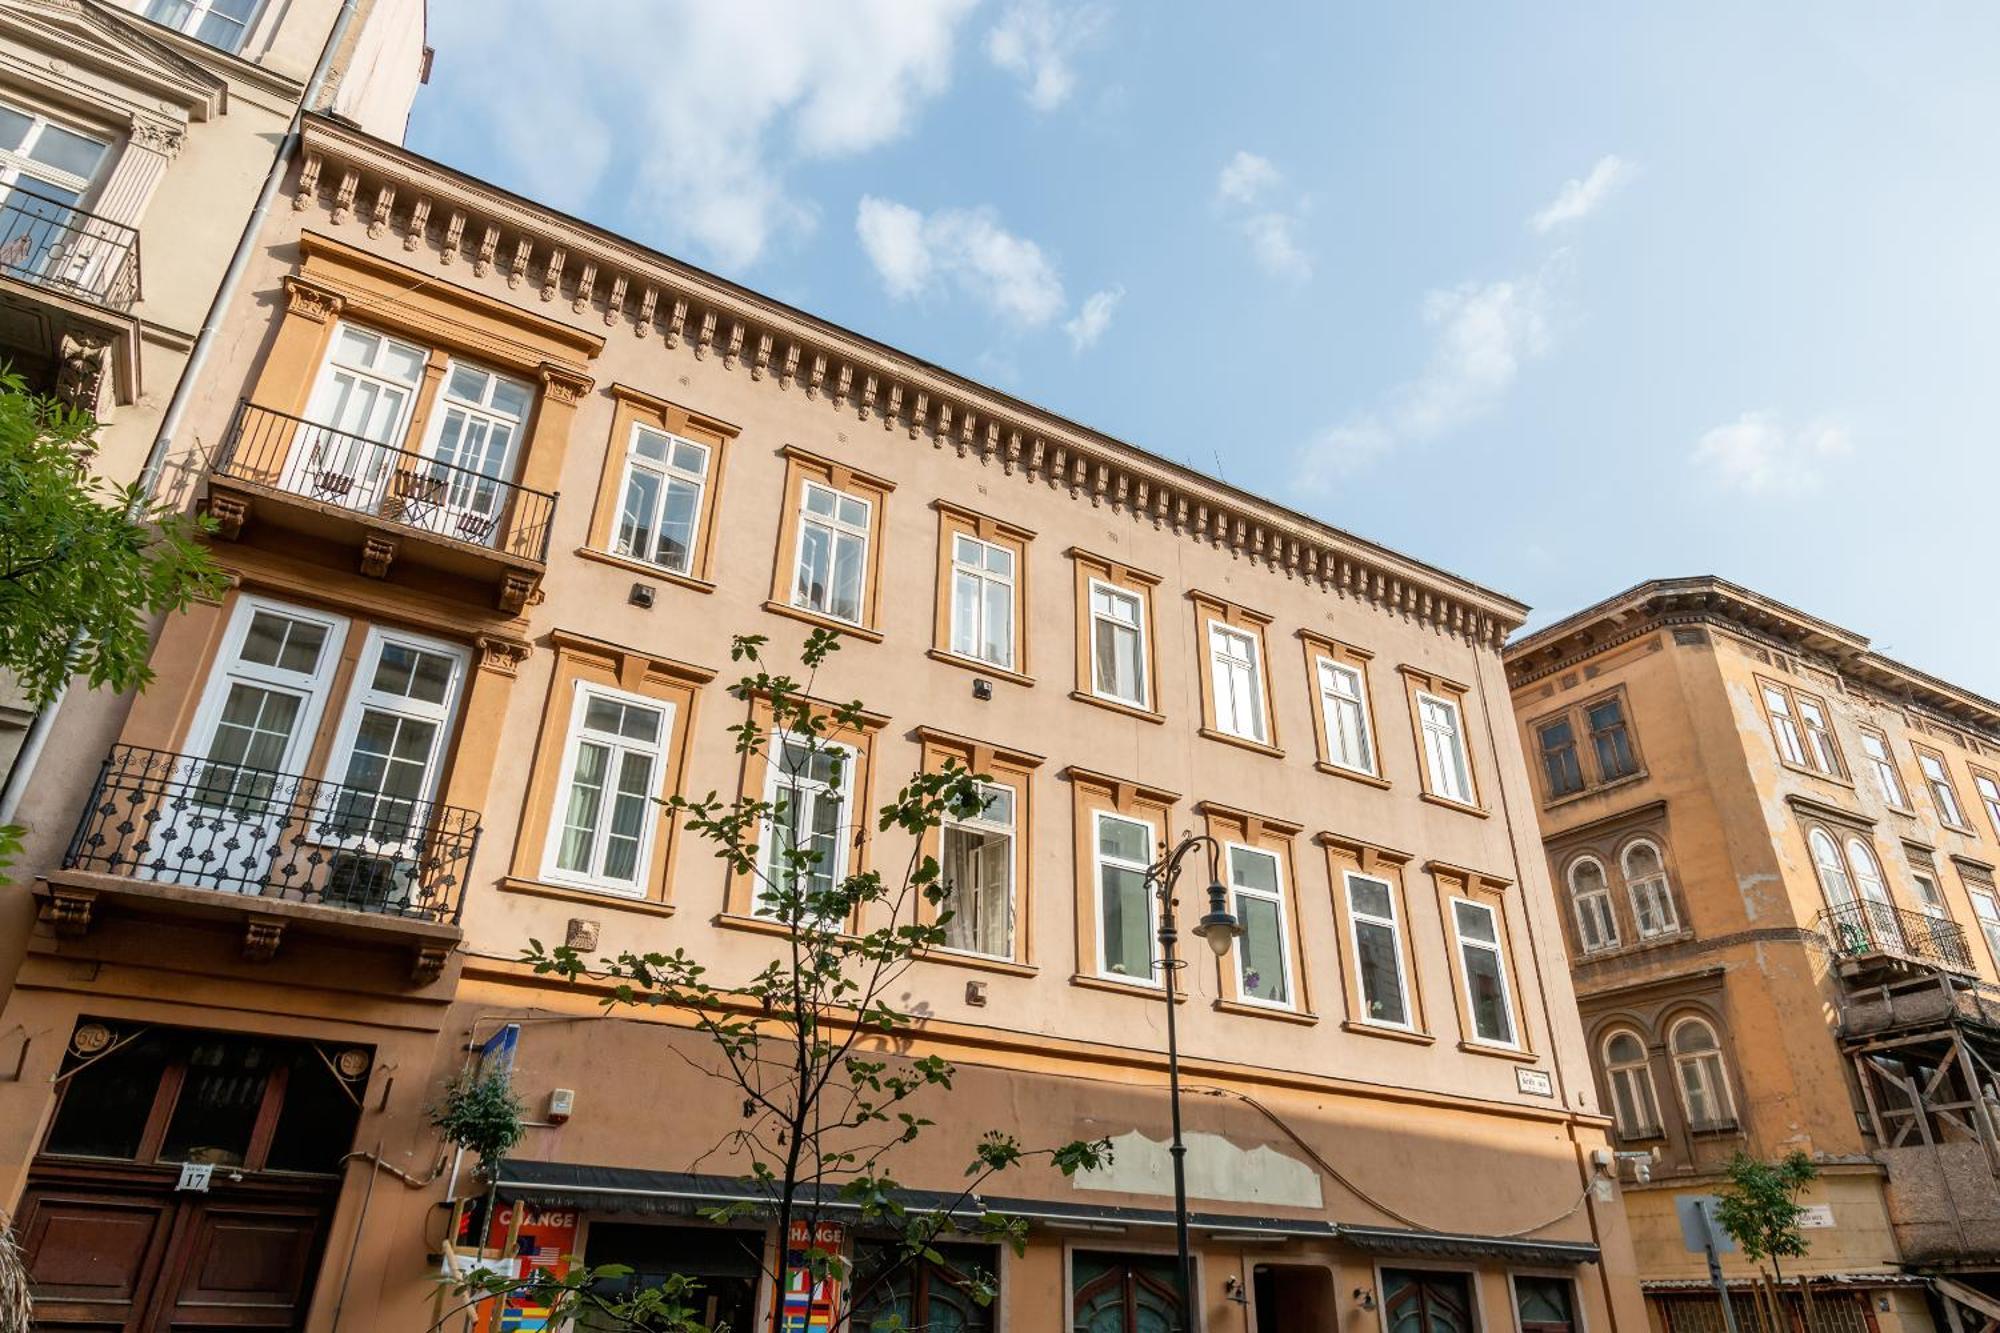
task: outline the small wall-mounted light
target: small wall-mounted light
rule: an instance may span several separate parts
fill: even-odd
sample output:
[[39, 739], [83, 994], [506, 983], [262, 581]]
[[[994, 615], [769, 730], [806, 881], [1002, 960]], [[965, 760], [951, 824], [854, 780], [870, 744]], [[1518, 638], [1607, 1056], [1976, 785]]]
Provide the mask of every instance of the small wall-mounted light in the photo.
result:
[[972, 687], [973, 697], [981, 701], [990, 701], [993, 697], [993, 683], [988, 679], [982, 677], [974, 679]]
[[654, 605], [656, 590], [652, 585], [636, 582], [632, 586], [627, 599], [630, 604], [643, 609], [651, 609]]
[[1356, 1288], [1351, 1296], [1354, 1301], [1363, 1311], [1373, 1311], [1376, 1307], [1376, 1299], [1372, 1290], [1364, 1288]]

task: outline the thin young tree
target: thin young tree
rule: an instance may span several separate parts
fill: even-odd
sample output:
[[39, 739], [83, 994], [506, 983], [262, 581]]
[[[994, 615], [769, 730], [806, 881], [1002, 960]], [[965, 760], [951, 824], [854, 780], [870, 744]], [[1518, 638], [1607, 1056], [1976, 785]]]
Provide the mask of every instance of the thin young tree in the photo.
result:
[[[1745, 1257], [1760, 1267], [1767, 1258], [1771, 1267], [1770, 1304], [1773, 1330], [1783, 1325], [1776, 1287], [1783, 1282], [1781, 1258], [1803, 1257], [1810, 1249], [1802, 1224], [1807, 1210], [1798, 1200], [1820, 1173], [1808, 1154], [1796, 1150], [1776, 1162], [1767, 1162], [1738, 1151], [1727, 1166], [1727, 1187], [1720, 1192], [1716, 1215], [1724, 1230], [1735, 1240]], [[1810, 1309], [1810, 1297], [1803, 1274], [1799, 1279], [1803, 1303]]]
[[[929, 1103], [951, 1095], [954, 1067], [939, 1055], [906, 1055], [921, 1017], [892, 1000], [925, 952], [945, 945], [953, 896], [930, 842], [947, 819], [974, 817], [992, 796], [981, 777], [956, 764], [914, 775], [877, 813], [873, 833], [900, 835], [910, 846], [893, 877], [874, 867], [846, 873], [843, 849], [869, 835], [861, 825], [830, 821], [808, 792], [844, 789], [852, 759], [847, 745], [869, 722], [861, 702], [822, 702], [812, 691], [820, 669], [839, 644], [836, 633], [815, 630], [800, 651], [804, 679], [765, 667], [762, 636], [737, 636], [730, 655], [745, 671], [730, 690], [745, 708], [732, 730], [737, 754], [776, 772], [770, 796], [668, 798], [665, 813], [711, 845], [729, 872], [754, 886], [754, 912], [780, 928], [779, 955], [749, 978], [719, 981], [686, 949], [586, 960], [573, 949], [531, 942], [524, 955], [538, 973], [605, 988], [605, 1007], [671, 1008], [704, 1037], [712, 1059], [694, 1066], [728, 1087], [716, 1094], [741, 1102], [743, 1119], [717, 1147], [745, 1162], [745, 1199], [705, 1213], [714, 1222], [765, 1216], [776, 1223], [775, 1261], [764, 1266], [774, 1291], [784, 1294], [798, 1272], [789, 1251], [795, 1221], [813, 1235], [830, 1211], [884, 1236], [891, 1252], [835, 1317], [841, 1329], [874, 1290], [917, 1263], [943, 1263], [937, 1243], [955, 1233], [1024, 1248], [1025, 1224], [975, 1206], [977, 1193], [996, 1175], [1037, 1159], [1068, 1175], [1107, 1163], [1111, 1146], [1101, 1139], [1031, 1149], [1003, 1129], [989, 1129], [975, 1143], [957, 1193], [936, 1207], [916, 1209], [893, 1172], [893, 1158], [934, 1125]], [[698, 1333], [695, 1284], [684, 1280], [628, 1295], [606, 1296], [605, 1281], [630, 1276], [623, 1268], [576, 1268], [564, 1276], [475, 1277], [461, 1286], [477, 1299], [510, 1293], [615, 1326]], [[806, 1285], [851, 1276], [847, 1259], [809, 1246], [802, 1257]], [[980, 1271], [965, 1275], [976, 1300], [992, 1300], [994, 1277]]]

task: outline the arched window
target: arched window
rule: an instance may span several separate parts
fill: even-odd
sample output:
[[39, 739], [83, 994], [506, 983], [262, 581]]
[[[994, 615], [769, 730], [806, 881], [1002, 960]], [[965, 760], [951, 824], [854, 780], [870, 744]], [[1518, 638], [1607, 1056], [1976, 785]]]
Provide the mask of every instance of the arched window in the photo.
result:
[[1607, 877], [1602, 863], [1593, 857], [1585, 856], [1572, 863], [1568, 874], [1581, 952], [1591, 953], [1614, 947], [1620, 942]]
[[1823, 829], [1815, 828], [1810, 831], [1808, 839], [1813, 861], [1825, 895], [1830, 904], [1836, 908], [1854, 902], [1854, 890], [1838, 847], [1833, 838]]
[[1622, 854], [1621, 865], [1641, 939], [1676, 933], [1681, 926], [1660, 848], [1648, 839], [1637, 839], [1628, 845]]
[[1697, 1130], [1732, 1126], [1735, 1120], [1733, 1102], [1718, 1041], [1711, 1026], [1701, 1018], [1687, 1017], [1676, 1023], [1671, 1030], [1669, 1044], [1684, 1107], [1691, 1127]]
[[1637, 1033], [1628, 1029], [1620, 1029], [1610, 1034], [1602, 1045], [1602, 1057], [1619, 1137], [1629, 1141], [1658, 1137], [1661, 1131], [1654, 1082], [1644, 1043]]
[[1851, 923], [1855, 929], [1864, 932], [1868, 943], [1874, 950], [1899, 954], [1905, 952], [1902, 929], [1878, 861], [1870, 845], [1860, 836], [1850, 836], [1846, 843], [1847, 860], [1860, 901], [1854, 912], [1858, 919]]

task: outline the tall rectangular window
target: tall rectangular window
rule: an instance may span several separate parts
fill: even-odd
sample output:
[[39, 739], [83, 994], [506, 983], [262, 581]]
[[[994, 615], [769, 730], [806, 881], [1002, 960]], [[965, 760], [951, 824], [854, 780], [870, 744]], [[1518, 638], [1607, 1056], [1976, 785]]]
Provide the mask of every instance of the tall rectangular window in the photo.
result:
[[1806, 758], [1803, 739], [1786, 690], [1765, 683], [1762, 687], [1762, 693], [1780, 755], [1786, 762], [1798, 766], [1806, 766]]
[[1925, 915], [1935, 919], [1949, 920], [1950, 913], [1934, 874], [1928, 870], [1912, 872], [1912, 880], [1917, 892], [1920, 907]]
[[1946, 824], [1962, 828], [1969, 827], [1942, 755], [1934, 752], [1918, 749], [1916, 753], [1922, 774], [1930, 791], [1940, 819]]
[[1015, 639], [1016, 554], [1008, 547], [961, 533], [952, 533], [951, 650], [957, 656], [981, 660], [1004, 670], [1013, 670], [1016, 658]]
[[232, 54], [240, 51], [263, 0], [147, 0], [145, 18], [192, 36], [203, 43]]
[[1385, 880], [1351, 872], [1344, 877], [1358, 993], [1365, 1021], [1406, 1028], [1412, 1024], [1403, 963], [1403, 951], [1394, 885]]
[[1016, 838], [1015, 792], [1001, 784], [981, 784], [982, 807], [975, 816], [947, 819], [942, 830], [941, 878], [945, 889], [944, 907], [952, 914], [944, 925], [946, 948], [1003, 959], [1013, 957], [1014, 945]]
[[1235, 948], [1238, 971], [1239, 998], [1258, 1003], [1289, 1007], [1292, 1003], [1290, 978], [1288, 933], [1280, 857], [1268, 850], [1229, 843], [1226, 857], [1234, 911], [1244, 931]]
[[1377, 772], [1364, 675], [1357, 667], [1322, 657], [1317, 661], [1320, 692], [1329, 762], [1341, 768], [1372, 775]]
[[[289, 801], [296, 788], [282, 777], [299, 771], [311, 746], [339, 658], [347, 622], [280, 603], [239, 597], [189, 739], [189, 753], [201, 761], [195, 768], [191, 804], [200, 814], [176, 815], [153, 835], [161, 860], [201, 859], [234, 860], [215, 853], [233, 837], [253, 847], [258, 836], [267, 837], [277, 803]], [[237, 825], [245, 820], [248, 837]]]
[[805, 901], [804, 915], [828, 917], [812, 908], [814, 900], [824, 901], [847, 877], [847, 849], [851, 834], [848, 810], [857, 752], [845, 745], [779, 733], [769, 739], [765, 799], [775, 808], [764, 851], [764, 881], [758, 885], [753, 914], [766, 917], [781, 916], [780, 904], [771, 898], [773, 890], [799, 893]]
[[1996, 835], [2000, 837], [2000, 779], [1989, 773], [1973, 769], [1972, 774], [1977, 794], [1988, 815], [1990, 823]]
[[1872, 729], [1864, 729], [1859, 732], [1864, 757], [1874, 772], [1886, 802], [1897, 809], [1908, 809], [1909, 802], [1886, 734]]
[[1976, 920], [1996, 966], [2000, 966], [2000, 903], [1991, 887], [1975, 887], [1968, 882], [1968, 892]]
[[802, 483], [792, 606], [856, 625], [862, 622], [868, 559], [871, 502], [809, 480]]
[[341, 784], [325, 813], [330, 831], [371, 844], [397, 844], [422, 831], [426, 803], [433, 797], [464, 667], [465, 653], [449, 645], [377, 630], [369, 638], [328, 768]]
[[661, 818], [653, 803], [662, 781], [671, 705], [593, 686], [578, 686], [561, 775], [545, 875], [612, 893], [643, 897], [653, 836]]
[[1101, 975], [1154, 984], [1152, 958], [1155, 930], [1155, 905], [1144, 874], [1150, 864], [1155, 834], [1150, 824], [1101, 811], [1095, 813], [1093, 831], [1094, 867], [1098, 905], [1098, 968]]
[[1210, 668], [1216, 726], [1221, 732], [1260, 743], [1268, 740], [1257, 638], [1253, 635], [1214, 620], [1208, 622]]
[[710, 459], [709, 447], [636, 422], [626, 459], [614, 552], [684, 575], [691, 574]]
[[1800, 692], [1796, 696], [1799, 719], [1804, 729], [1807, 755], [1811, 766], [1818, 772], [1834, 777], [1844, 776], [1838, 749], [1822, 702]]
[[1637, 773], [1638, 765], [1625, 716], [1622, 698], [1612, 696], [1587, 705], [1584, 709], [1600, 781], [1608, 782]]
[[1585, 787], [1573, 724], [1565, 717], [1544, 725], [1538, 729], [1537, 737], [1550, 799], [1582, 791]]
[[1416, 696], [1430, 791], [1435, 795], [1465, 805], [1473, 804], [1474, 797], [1459, 705], [1456, 701], [1421, 691]]
[[1143, 599], [1134, 592], [1092, 579], [1089, 584], [1090, 612], [1090, 649], [1093, 691], [1100, 697], [1142, 708], [1148, 707], [1148, 674]]
[[1499, 915], [1491, 905], [1463, 899], [1450, 900], [1459, 950], [1461, 973], [1475, 1041], [1512, 1046], [1518, 1044], [1506, 979]]

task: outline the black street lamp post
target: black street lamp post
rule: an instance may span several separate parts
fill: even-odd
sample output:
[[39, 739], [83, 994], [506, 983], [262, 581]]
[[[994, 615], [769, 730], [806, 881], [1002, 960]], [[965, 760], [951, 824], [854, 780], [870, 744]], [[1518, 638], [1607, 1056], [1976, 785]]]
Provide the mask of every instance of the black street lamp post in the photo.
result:
[[1172, 1161], [1179, 1288], [1182, 1328], [1198, 1333], [1202, 1322], [1196, 1305], [1189, 1237], [1189, 1220], [1186, 1191], [1176, 1024], [1178, 970], [1185, 966], [1176, 955], [1178, 937], [1174, 892], [1183, 861], [1198, 847], [1207, 846], [1210, 866], [1209, 908], [1193, 932], [1207, 941], [1218, 959], [1226, 957], [1243, 927], [1229, 910], [1228, 895], [1219, 878], [1221, 846], [1208, 835], [1186, 835], [1146, 871], [1146, 879], [1159, 898], [1158, 940], [1161, 947], [1167, 1005], [1166, 1027], [1169, 1068], [1172, 1141], [1169, 1150]]

